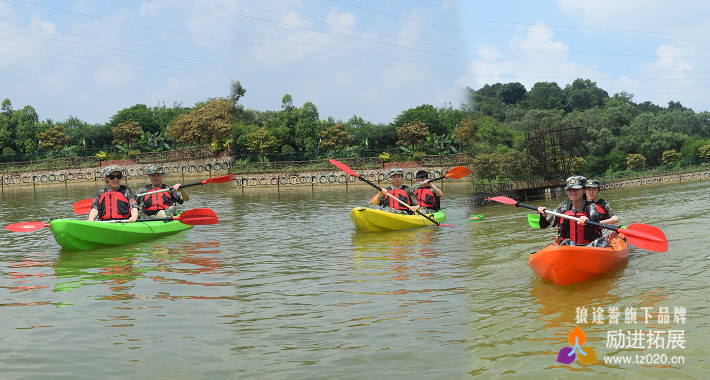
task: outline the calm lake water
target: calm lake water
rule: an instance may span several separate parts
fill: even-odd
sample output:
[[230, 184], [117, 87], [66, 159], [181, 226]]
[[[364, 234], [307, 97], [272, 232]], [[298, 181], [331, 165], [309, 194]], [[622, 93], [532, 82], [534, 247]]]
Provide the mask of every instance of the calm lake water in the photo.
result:
[[[165, 238], [133, 245], [66, 253], [56, 244], [48, 228], [29, 233], [0, 232], [0, 301], [2, 378], [261, 379], [370, 379], [555, 378], [589, 375], [622, 378], [705, 378], [710, 368], [708, 347], [702, 342], [710, 332], [707, 289], [710, 284], [708, 252], [710, 237], [709, 181], [603, 191], [601, 196], [611, 202], [624, 224], [643, 223], [662, 228], [669, 240], [669, 252], [661, 253], [632, 249], [629, 260], [616, 270], [594, 280], [562, 288], [537, 279], [527, 264], [528, 255], [552, 241], [555, 231], [531, 229], [526, 223], [526, 209], [503, 205], [470, 209], [466, 186], [445, 184], [443, 202], [453, 227], [432, 227], [387, 233], [356, 233], [348, 215], [352, 208], [364, 205], [375, 192], [368, 186], [244, 190], [219, 183], [189, 188], [189, 208], [210, 207], [221, 218], [218, 225], [202, 226]], [[5, 191], [0, 194], [0, 220], [5, 224], [74, 217], [71, 204], [94, 194], [95, 186], [75, 186]], [[594, 365], [557, 363], [556, 357], [574, 326], [580, 327], [600, 360]], [[663, 334], [668, 347], [639, 348], [619, 343], [609, 336], [632, 336], [635, 330]], [[622, 313], [619, 323], [611, 323], [608, 316], [594, 322], [593, 311], [617, 306]], [[604, 363], [603, 357], [635, 356], [647, 357], [656, 363]], [[637, 322], [625, 321], [623, 310], [633, 307], [639, 311]], [[485, 214], [484, 221], [468, 222], [469, 213]], [[561, 199], [527, 202], [554, 207]], [[588, 322], [578, 320], [580, 307], [589, 310]], [[669, 307], [670, 323], [657, 320]]]

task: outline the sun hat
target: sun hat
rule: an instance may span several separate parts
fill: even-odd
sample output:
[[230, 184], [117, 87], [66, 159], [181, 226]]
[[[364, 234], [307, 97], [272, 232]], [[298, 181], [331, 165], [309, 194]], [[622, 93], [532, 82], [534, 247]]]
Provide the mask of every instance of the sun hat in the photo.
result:
[[594, 187], [599, 188], [600, 186], [600, 181], [595, 179], [588, 179], [586, 183], [586, 187]]
[[154, 164], [150, 165], [145, 168], [145, 172], [149, 175], [154, 174], [164, 174], [164, 169], [162, 166]]
[[566, 183], [565, 190], [572, 189], [580, 189], [585, 187], [586, 185], [586, 178], [582, 176], [572, 176], [568, 178], [567, 177]]
[[390, 169], [390, 176], [397, 174], [402, 175], [403, 175], [403, 169], [398, 167], [395, 167]]
[[114, 172], [121, 172], [123, 175], [123, 170], [124, 170], [121, 166], [114, 164], [105, 167], [104, 172], [104, 176], [107, 176]]

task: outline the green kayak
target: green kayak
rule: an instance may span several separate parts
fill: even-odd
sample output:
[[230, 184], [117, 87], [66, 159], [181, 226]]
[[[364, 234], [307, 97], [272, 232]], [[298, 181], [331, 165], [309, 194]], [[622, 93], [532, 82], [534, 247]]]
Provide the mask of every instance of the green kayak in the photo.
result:
[[64, 219], [56, 219], [51, 221], [49, 226], [56, 240], [63, 248], [74, 251], [85, 250], [104, 246], [128, 244], [176, 233], [194, 227], [176, 220], [141, 221], [133, 223], [92, 222], [84, 220]]

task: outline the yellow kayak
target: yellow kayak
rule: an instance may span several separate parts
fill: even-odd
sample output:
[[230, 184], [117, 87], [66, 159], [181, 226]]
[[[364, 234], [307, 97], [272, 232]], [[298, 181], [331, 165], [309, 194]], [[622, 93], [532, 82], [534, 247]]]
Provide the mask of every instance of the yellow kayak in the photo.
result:
[[[436, 225], [428, 219], [418, 214], [408, 215], [391, 213], [380, 209], [357, 207], [351, 211], [350, 216], [356, 228], [361, 231], [385, 231], [409, 229]], [[435, 213], [427, 215], [440, 223], [446, 221], [446, 214], [444, 208]]]

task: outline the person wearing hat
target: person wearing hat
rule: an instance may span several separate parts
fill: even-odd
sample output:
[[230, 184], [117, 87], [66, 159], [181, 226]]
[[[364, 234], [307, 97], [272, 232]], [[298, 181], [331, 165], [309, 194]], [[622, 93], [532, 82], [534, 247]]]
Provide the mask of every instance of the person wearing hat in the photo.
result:
[[[608, 201], [599, 198], [600, 188], [600, 180], [588, 180], [586, 186], [585, 192], [588, 200], [595, 204], [600, 215], [599, 223], [606, 225], [619, 223], [619, 219], [610, 205]], [[609, 237], [616, 233], [610, 230], [597, 227], [599, 239], [591, 244], [594, 246], [604, 246], [608, 245]]]
[[410, 214], [414, 213], [408, 207], [403, 205], [385, 194], [389, 194], [396, 197], [404, 203], [408, 205], [413, 210], [418, 210], [419, 208], [416, 198], [411, 190], [407, 186], [403, 184], [403, 169], [399, 168], [392, 168], [390, 171], [390, 176], [393, 184], [381, 190], [381, 196], [375, 199], [373, 203], [375, 205], [381, 204], [384, 210], [390, 212], [400, 214]]
[[443, 192], [438, 187], [428, 182], [428, 172], [425, 170], [421, 170], [414, 174], [419, 186], [414, 190], [414, 194], [417, 200], [419, 207], [419, 211], [426, 214], [434, 213], [440, 210], [440, 198], [443, 197]]
[[120, 184], [123, 177], [123, 167], [114, 164], [107, 166], [104, 170], [104, 176], [107, 187], [97, 192], [94, 198], [88, 218], [89, 221], [102, 220], [117, 220], [128, 219], [129, 222], [135, 222], [138, 217], [138, 207], [133, 192], [126, 186]]
[[553, 215], [548, 215], [545, 213], [546, 207], [542, 206], [538, 208], [540, 215], [540, 228], [546, 228], [550, 226], [558, 226], [559, 229], [557, 241], [562, 245], [586, 245], [598, 238], [596, 227], [585, 223], [588, 220], [597, 221], [600, 219], [600, 215], [594, 203], [585, 199], [584, 189], [586, 185], [586, 178], [582, 176], [571, 176], [566, 181], [565, 189], [569, 200], [561, 203], [553, 210], [558, 213], [579, 218], [578, 222], [569, 219], [557, 217]]
[[[189, 196], [179, 183], [169, 187], [162, 183], [165, 175], [163, 166], [153, 164], [146, 167], [145, 171], [148, 176], [151, 183], [140, 188], [137, 194], [147, 194], [138, 197], [137, 202], [140, 207], [139, 214], [141, 218], [155, 218], [172, 217], [176, 215], [176, 204], [183, 204], [183, 202], [189, 200]], [[168, 191], [160, 192], [154, 192], [161, 189], [169, 189]]]

